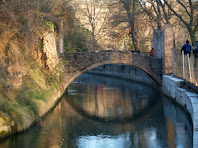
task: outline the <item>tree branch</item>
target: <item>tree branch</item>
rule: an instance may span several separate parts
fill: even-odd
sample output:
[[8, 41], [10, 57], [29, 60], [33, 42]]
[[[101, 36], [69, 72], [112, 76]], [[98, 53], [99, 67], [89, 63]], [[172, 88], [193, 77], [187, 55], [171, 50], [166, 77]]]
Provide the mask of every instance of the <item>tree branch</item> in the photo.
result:
[[159, 3], [163, 11], [164, 17], [167, 23], [169, 23], [169, 19], [170, 19], [168, 14], [167, 13], [165, 8], [165, 4], [163, 4], [161, 0], [159, 0]]
[[188, 11], [185, 5], [179, 0], [176, 1], [185, 9], [185, 10], [187, 14], [191, 17], [191, 15]]
[[152, 18], [155, 22], [156, 19], [155, 19], [153, 14], [149, 11], [147, 10], [145, 5], [144, 3], [144, 8], [140, 1], [139, 0], [139, 3], [141, 7], [144, 11], [145, 13], [146, 11], [146, 13], [150, 18], [151, 16], [151, 20]]
[[180, 20], [188, 27], [189, 25], [182, 17], [182, 16], [177, 13], [171, 6], [167, 1], [168, 0], [164, 0], [164, 2], [168, 7]]
[[189, 3], [191, 11], [190, 22], [191, 26], [193, 23], [193, 21], [194, 17], [193, 19], [194, 12], [194, 8], [191, 0], [189, 0]]

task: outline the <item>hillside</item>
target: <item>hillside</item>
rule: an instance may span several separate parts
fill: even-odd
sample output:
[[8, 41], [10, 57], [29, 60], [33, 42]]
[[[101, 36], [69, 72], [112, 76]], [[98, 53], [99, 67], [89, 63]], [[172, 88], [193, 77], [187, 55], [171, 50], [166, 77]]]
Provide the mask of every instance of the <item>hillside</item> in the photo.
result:
[[46, 19], [40, 17], [42, 16], [35, 15], [35, 11], [33, 11], [33, 7], [27, 6], [28, 4], [23, 1], [21, 3], [12, 1], [7, 1], [7, 3], [0, 1], [0, 42], [0, 138], [4, 137], [12, 133], [25, 130], [33, 124], [37, 120], [51, 109], [61, 94], [61, 87], [60, 83], [61, 79], [61, 72], [57, 71], [57, 67], [61, 66], [61, 62], [58, 58], [57, 48], [58, 36], [57, 38], [58, 31], [54, 31], [55, 25]]

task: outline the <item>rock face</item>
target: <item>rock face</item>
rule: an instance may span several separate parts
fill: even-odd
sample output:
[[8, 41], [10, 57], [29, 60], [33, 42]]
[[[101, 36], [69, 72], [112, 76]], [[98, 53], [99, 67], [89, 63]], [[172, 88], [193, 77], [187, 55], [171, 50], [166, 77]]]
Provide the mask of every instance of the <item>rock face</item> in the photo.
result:
[[57, 65], [58, 61], [58, 54], [57, 50], [56, 41], [54, 35], [54, 31], [49, 31], [51, 32], [46, 32], [48, 33], [44, 34], [42, 41], [43, 39], [43, 57], [45, 61], [45, 66], [49, 68], [51, 70]]
[[[56, 79], [51, 80], [47, 79], [52, 77], [51, 74], [58, 63], [58, 56], [55, 37], [54, 29], [47, 29], [49, 30], [44, 32], [40, 38], [42, 42], [38, 45], [39, 37], [37, 36], [30, 36], [28, 41], [23, 41], [24, 38], [20, 39], [16, 38], [12, 38], [5, 42], [0, 42], [0, 107], [0, 138], [5, 137], [17, 131], [21, 131], [27, 129], [34, 121], [38, 116], [42, 116], [50, 110], [54, 105], [56, 101], [60, 96], [63, 93], [59, 91], [59, 87], [56, 87], [52, 84], [56, 84], [58, 83]], [[50, 92], [51, 94], [50, 98], [47, 98], [47, 102], [45, 98]], [[35, 108], [31, 110], [31, 106], [34, 106]]]
[[48, 69], [52, 71], [58, 63], [58, 56], [55, 37], [54, 35], [54, 31], [52, 29], [44, 34], [43, 33], [42, 42], [42, 49], [36, 53], [36, 50], [32, 49], [32, 47], [24, 47], [29, 49], [27, 50], [32, 52], [28, 53], [27, 52], [16, 40], [12, 40], [6, 44], [6, 46], [1, 48], [0, 50], [4, 51], [4, 55], [1, 55], [0, 62], [0, 75], [1, 73], [0, 81], [1, 81], [7, 86], [3, 86], [9, 88], [10, 91], [12, 89], [10, 88], [16, 89], [20, 88], [22, 84], [23, 78], [26, 74], [27, 76], [30, 71], [31, 67], [28, 67], [31, 65], [27, 59], [26, 59], [28, 54], [31, 54], [33, 59], [35, 59], [35, 60], [38, 64], [43, 65]]
[[25, 64], [25, 60], [22, 52], [23, 52], [20, 48], [17, 43], [13, 41], [13, 42], [10, 43], [8, 48], [7, 49], [7, 53], [6, 51], [7, 56], [5, 60], [6, 61], [6, 65], [5, 68], [7, 69], [8, 75], [9, 76], [7, 80], [7, 82], [8, 84], [13, 86], [13, 88], [17, 88], [16, 89], [20, 87], [22, 83], [23, 76], [27, 74], [27, 70]]
[[[14, 89], [18, 89], [22, 85], [23, 77], [23, 76], [27, 74], [27, 70], [25, 64], [25, 60], [23, 54], [24, 51], [21, 47], [20, 49], [19, 43], [15, 40], [13, 39], [6, 43], [5, 46], [1, 46], [0, 49], [2, 53], [0, 59], [0, 99], [2, 99], [2, 96], [6, 96], [10, 99], [14, 98], [13, 91]], [[3, 94], [5, 95], [2, 95]]]
[[4, 137], [4, 135], [8, 135], [11, 134], [12, 130], [12, 128], [14, 125], [14, 121], [11, 121], [8, 117], [1, 113], [0, 112], [1, 117], [0, 118], [0, 137]]

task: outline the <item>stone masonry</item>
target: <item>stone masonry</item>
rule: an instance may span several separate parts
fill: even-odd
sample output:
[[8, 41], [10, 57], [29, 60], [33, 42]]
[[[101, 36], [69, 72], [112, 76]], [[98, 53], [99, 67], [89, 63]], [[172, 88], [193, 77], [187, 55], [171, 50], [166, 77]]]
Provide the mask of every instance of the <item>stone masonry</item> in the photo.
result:
[[163, 31], [159, 30], [160, 29], [155, 29], [153, 33], [153, 40], [154, 56], [158, 58], [162, 59], [162, 70], [163, 74], [172, 74], [173, 72], [173, 65], [172, 67], [173, 61], [173, 56], [172, 52], [174, 45], [174, 37], [173, 30], [171, 26], [167, 24], [164, 29]]
[[65, 62], [64, 66], [67, 79], [68, 86], [70, 83], [81, 74], [85, 72], [98, 66], [104, 65], [107, 64], [127, 64], [132, 65], [141, 69], [144, 71], [154, 79], [157, 83], [157, 84], [161, 85], [162, 65], [162, 60], [157, 58], [152, 57], [137, 53], [132, 53], [129, 51], [117, 51], [113, 50], [109, 51], [108, 50], [104, 51], [94, 52], [71, 53], [65, 54], [64, 59], [68, 62]]
[[176, 78], [172, 76], [168, 75], [163, 75], [162, 82], [163, 83], [162, 88], [163, 92], [167, 95], [172, 98], [185, 109], [188, 111], [191, 117], [193, 125], [193, 147], [196, 148], [198, 147], [198, 94], [193, 93], [188, 91], [185, 89], [181, 88], [182, 83], [184, 83], [184, 80]]

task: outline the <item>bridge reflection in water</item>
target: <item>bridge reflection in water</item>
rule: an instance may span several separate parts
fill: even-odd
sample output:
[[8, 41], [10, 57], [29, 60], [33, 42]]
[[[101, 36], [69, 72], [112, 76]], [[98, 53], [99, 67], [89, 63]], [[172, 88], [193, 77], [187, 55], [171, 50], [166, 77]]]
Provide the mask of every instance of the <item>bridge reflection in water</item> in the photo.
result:
[[180, 147], [192, 147], [192, 126], [186, 114], [176, 105], [162, 95], [156, 90], [149, 86], [144, 85], [124, 80], [120, 80], [114, 78], [83, 74], [71, 84], [62, 100], [52, 112], [50, 113], [39, 123], [26, 132], [16, 135], [1, 142], [0, 147], [17, 147], [24, 148], [28, 147], [32, 148], [39, 147], [67, 147], [71, 148], [75, 147], [84, 148], [98, 148], [102, 147], [115, 148], [144, 147], [158, 148], [171, 147], [169, 148]]
[[[98, 119], [104, 122], [106, 121], [111, 122], [128, 122], [142, 116], [147, 112], [151, 111], [151, 110], [155, 105], [158, 101], [160, 96], [159, 92], [151, 87], [147, 86], [142, 86], [141, 84], [135, 83], [135, 85], [130, 82], [132, 81], [128, 81], [121, 79], [112, 79], [108, 77], [102, 77], [94, 75], [87, 74], [80, 77], [70, 85], [69, 89], [67, 90], [69, 98], [72, 96], [72, 99], [67, 99], [68, 102], [78, 111], [82, 114], [94, 119]], [[97, 83], [100, 82], [100, 84]]]

